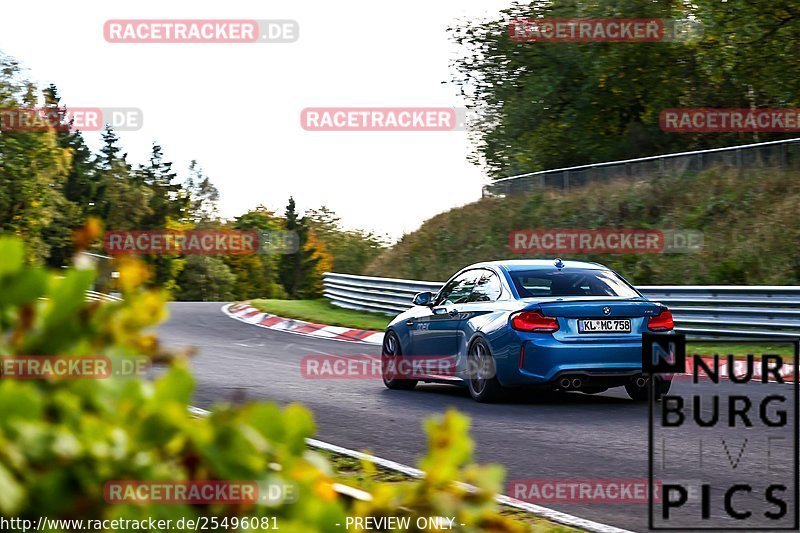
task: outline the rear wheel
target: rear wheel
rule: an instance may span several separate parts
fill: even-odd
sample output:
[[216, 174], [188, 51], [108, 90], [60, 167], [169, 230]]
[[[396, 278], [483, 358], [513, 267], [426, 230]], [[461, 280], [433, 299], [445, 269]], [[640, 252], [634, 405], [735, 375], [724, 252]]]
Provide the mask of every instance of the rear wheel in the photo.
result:
[[665, 380], [658, 376], [654, 376], [652, 380], [648, 379], [646, 384], [643, 386], [638, 386], [635, 382], [625, 385], [626, 391], [632, 400], [641, 402], [649, 400], [649, 394], [651, 382], [654, 382], [655, 388], [655, 400], [660, 401], [664, 395], [669, 392], [671, 385], [671, 380]]
[[399, 366], [398, 364], [402, 356], [399, 340], [396, 334], [390, 331], [385, 335], [383, 343], [381, 359], [382, 365], [382, 375], [383, 381], [386, 387], [393, 390], [410, 390], [416, 387], [417, 380], [401, 379], [396, 377]]
[[481, 339], [477, 339], [470, 347], [467, 360], [468, 368], [468, 387], [471, 397], [479, 402], [492, 402], [501, 399], [503, 395], [503, 389], [496, 377], [496, 370], [493, 358], [491, 354], [487, 343]]

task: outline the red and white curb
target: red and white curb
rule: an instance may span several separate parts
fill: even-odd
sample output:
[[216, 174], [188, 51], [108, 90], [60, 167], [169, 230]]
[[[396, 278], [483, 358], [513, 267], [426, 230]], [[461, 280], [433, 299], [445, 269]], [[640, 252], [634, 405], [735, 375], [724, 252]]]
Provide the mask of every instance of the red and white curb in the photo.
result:
[[[498, 495], [494, 498], [499, 504], [521, 510], [556, 523], [594, 533], [633, 533], [633, 532], [605, 524], [596, 522], [534, 504], [515, 499], [505, 495]], [[376, 465], [405, 474], [410, 477], [419, 478], [424, 477], [424, 471], [399, 463], [339, 446], [315, 439], [307, 438], [306, 442], [308, 446], [347, 456], [361, 460], [367, 460]], [[200, 417], [208, 416], [210, 412], [201, 408], [190, 406], [188, 411], [195, 416]], [[463, 483], [458, 483], [468, 491], [477, 491], [476, 487]]]
[[242, 303], [228, 304], [222, 307], [222, 312], [230, 317], [243, 322], [261, 327], [320, 338], [351, 342], [357, 342], [375, 345], [382, 345], [384, 332], [357, 329], [326, 325], [285, 318], [263, 312], [253, 307], [247, 301]]

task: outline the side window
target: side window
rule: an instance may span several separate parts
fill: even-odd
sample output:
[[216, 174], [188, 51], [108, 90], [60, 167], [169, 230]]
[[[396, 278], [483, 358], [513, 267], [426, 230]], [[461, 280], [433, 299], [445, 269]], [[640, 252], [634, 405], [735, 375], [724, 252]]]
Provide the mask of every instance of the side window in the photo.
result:
[[476, 276], [475, 271], [468, 271], [460, 275], [447, 284], [437, 299], [435, 305], [455, 304], [467, 302], [475, 284], [475, 280]]
[[502, 291], [502, 286], [500, 280], [496, 274], [488, 270], [479, 270], [476, 279], [475, 286], [468, 301], [471, 302], [492, 302], [498, 299]]

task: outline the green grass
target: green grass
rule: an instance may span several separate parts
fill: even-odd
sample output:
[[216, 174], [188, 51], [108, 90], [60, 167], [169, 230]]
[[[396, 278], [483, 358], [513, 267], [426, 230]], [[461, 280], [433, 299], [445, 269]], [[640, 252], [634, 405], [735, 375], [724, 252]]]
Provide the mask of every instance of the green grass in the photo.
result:
[[695, 343], [690, 340], [687, 343], [687, 355], [695, 354], [699, 354], [703, 356], [712, 356], [718, 353], [722, 358], [732, 353], [737, 358], [745, 358], [747, 354], [755, 354], [757, 357], [764, 354], [775, 354], [783, 356], [787, 362], [793, 360], [793, 346], [788, 343], [722, 343], [718, 344], [710, 343]]
[[389, 316], [383, 314], [345, 309], [333, 306], [327, 301], [323, 299], [313, 300], [293, 300], [257, 299], [250, 301], [252, 306], [264, 312], [284, 317], [307, 321], [321, 324], [369, 330], [383, 331], [390, 320]]
[[654, 254], [558, 254], [565, 259], [597, 261], [619, 272], [635, 285], [699, 284], [791, 285], [800, 283], [800, 263], [796, 257], [800, 244], [800, 227], [797, 223], [797, 206], [800, 201], [800, 172], [763, 170], [741, 171], [716, 169], [677, 177], [662, 176], [657, 179], [600, 181], [564, 192], [553, 190], [503, 198], [487, 198], [441, 213], [424, 222], [418, 230], [403, 236], [398, 243], [380, 254], [365, 270], [364, 275], [442, 281], [464, 266], [483, 261], [535, 257], [553, 258], [553, 254], [543, 250], [533, 250], [528, 254], [514, 254], [509, 247], [509, 233], [515, 230], [557, 228], [635, 228], [699, 230], [705, 235], [702, 250], [696, 253]]

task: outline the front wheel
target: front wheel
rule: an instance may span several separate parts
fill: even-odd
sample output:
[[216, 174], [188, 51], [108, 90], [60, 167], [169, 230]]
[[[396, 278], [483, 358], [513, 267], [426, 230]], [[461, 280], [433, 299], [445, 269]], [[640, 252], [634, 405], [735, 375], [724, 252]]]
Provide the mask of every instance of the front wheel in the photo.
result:
[[394, 332], [388, 332], [384, 338], [381, 357], [382, 367], [382, 375], [383, 381], [386, 387], [393, 390], [410, 390], [416, 387], [417, 380], [401, 379], [396, 377], [398, 372], [399, 365], [402, 355], [399, 340], [397, 336]]
[[[642, 401], [648, 401], [651, 382], [649, 378], [644, 386], [640, 386], [635, 383], [636, 382], [625, 385], [626, 391], [632, 400], [641, 402]], [[669, 392], [671, 385], [671, 380], [665, 380], [658, 376], [654, 376], [653, 379], [655, 386], [655, 401], [659, 401]]]
[[491, 402], [496, 401], [503, 396], [503, 389], [496, 377], [496, 370], [493, 358], [491, 354], [487, 343], [481, 339], [477, 339], [470, 347], [467, 360], [468, 366], [468, 389], [473, 399], [479, 402]]

